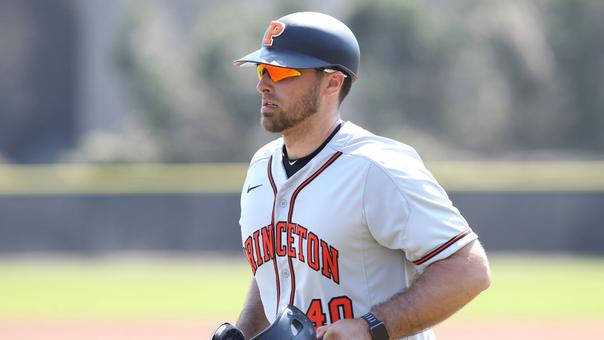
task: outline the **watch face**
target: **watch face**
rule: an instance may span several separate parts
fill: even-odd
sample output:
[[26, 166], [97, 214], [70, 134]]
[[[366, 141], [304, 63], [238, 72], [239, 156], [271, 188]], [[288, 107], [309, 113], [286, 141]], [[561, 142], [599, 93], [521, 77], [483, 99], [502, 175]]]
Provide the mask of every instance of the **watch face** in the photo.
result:
[[371, 328], [371, 334], [373, 339], [376, 340], [387, 340], [389, 339], [389, 335], [386, 328], [384, 324], [380, 321], [381, 322], [377, 325]]
[[369, 329], [373, 340], [389, 340], [389, 335], [386, 328], [384, 324], [381, 320], [377, 319], [373, 313], [367, 313], [361, 317], [366, 320], [369, 325]]

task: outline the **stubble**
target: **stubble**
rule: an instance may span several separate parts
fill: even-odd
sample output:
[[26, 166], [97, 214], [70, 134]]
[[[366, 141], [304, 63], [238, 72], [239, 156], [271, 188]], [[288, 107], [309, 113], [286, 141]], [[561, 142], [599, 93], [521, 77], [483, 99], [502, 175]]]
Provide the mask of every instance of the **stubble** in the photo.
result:
[[298, 125], [309, 117], [317, 113], [319, 108], [319, 82], [320, 78], [318, 78], [314, 86], [308, 91], [289, 106], [290, 107], [281, 108], [273, 113], [271, 117], [262, 117], [261, 122], [263, 128], [267, 131], [275, 133], [279, 133], [292, 128]]

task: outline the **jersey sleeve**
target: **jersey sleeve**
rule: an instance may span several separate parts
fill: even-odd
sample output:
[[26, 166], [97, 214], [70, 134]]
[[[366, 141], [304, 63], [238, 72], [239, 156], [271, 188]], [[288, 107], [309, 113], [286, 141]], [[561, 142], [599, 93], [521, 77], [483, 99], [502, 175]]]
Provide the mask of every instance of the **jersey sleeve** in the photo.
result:
[[418, 157], [398, 157], [381, 164], [371, 164], [368, 169], [363, 198], [363, 205], [365, 222], [376, 241], [385, 247], [402, 250], [409, 261], [420, 267], [425, 267], [438, 260], [446, 258], [478, 237], [470, 228], [467, 222], [451, 202], [443, 188], [436, 181]]

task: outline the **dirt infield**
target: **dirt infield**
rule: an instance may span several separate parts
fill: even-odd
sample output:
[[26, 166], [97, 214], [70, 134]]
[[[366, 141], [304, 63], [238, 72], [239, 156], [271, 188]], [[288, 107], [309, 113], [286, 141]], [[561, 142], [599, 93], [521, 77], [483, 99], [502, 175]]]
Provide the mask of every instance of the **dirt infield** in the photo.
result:
[[[192, 320], [182, 321], [77, 321], [12, 321], [0, 320], [0, 338], [4, 340], [102, 340], [193, 340], [208, 339], [211, 333], [219, 322], [197, 321]], [[533, 322], [523, 321], [501, 321], [497, 322], [466, 323], [450, 322], [439, 326], [435, 329], [440, 340], [503, 340], [546, 339], [550, 340], [575, 339], [600, 339], [604, 333], [604, 322], [592, 321], [588, 322], [576, 321], [571, 322], [537, 321]]]

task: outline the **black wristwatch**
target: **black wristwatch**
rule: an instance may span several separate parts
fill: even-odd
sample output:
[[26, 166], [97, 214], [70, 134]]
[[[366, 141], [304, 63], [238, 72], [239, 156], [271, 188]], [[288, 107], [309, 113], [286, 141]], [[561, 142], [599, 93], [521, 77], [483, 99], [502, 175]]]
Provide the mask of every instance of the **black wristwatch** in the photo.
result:
[[361, 317], [367, 322], [369, 326], [369, 330], [373, 340], [388, 340], [389, 336], [388, 332], [384, 324], [381, 320], [377, 319], [373, 313], [369, 312]]

